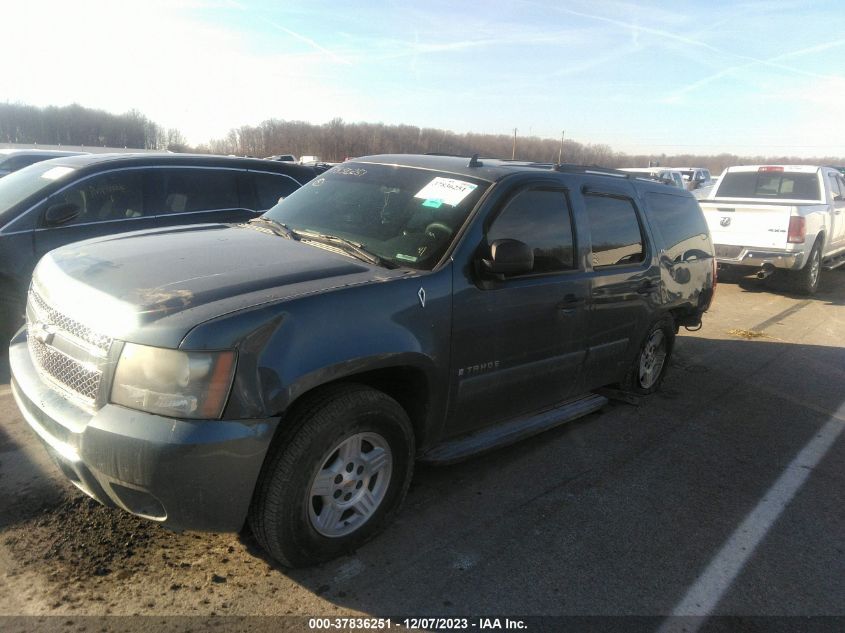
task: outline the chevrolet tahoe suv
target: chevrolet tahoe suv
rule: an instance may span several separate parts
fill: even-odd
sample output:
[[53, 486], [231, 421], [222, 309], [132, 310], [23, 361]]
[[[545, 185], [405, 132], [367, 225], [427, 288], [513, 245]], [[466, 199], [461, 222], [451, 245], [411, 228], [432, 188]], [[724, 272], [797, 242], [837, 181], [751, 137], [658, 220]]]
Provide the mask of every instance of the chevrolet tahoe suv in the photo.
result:
[[330, 169], [251, 222], [159, 229], [85, 241], [49, 252], [35, 269], [27, 307], [27, 323], [11, 342], [12, 391], [21, 412], [71, 482], [96, 500], [177, 529], [237, 531], [246, 523], [273, 558], [290, 567], [312, 564], [357, 547], [391, 520], [407, 491], [416, 460], [448, 463], [503, 446], [599, 409], [607, 401], [594, 390], [611, 384], [641, 395], [656, 391], [665, 375], [679, 326], [698, 327], [711, 302], [716, 281], [713, 245], [700, 208], [690, 193], [627, 173], [596, 168], [442, 156], [383, 155], [357, 159]]

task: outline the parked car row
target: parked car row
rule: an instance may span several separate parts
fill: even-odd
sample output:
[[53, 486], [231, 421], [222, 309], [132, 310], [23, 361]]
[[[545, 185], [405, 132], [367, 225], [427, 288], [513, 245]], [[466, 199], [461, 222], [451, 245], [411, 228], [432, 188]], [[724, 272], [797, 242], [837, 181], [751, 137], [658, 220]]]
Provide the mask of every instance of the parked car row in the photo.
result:
[[683, 189], [687, 189], [682, 175], [680, 171], [672, 169], [659, 167], [650, 167], [648, 168], [622, 168], [621, 171], [637, 174], [652, 179]]
[[[391, 521], [408, 489], [416, 459], [443, 464], [497, 448], [599, 409], [607, 400], [595, 390], [612, 384], [636, 394], [652, 394], [665, 376], [679, 327], [699, 327], [716, 287], [714, 247], [701, 208], [687, 190], [615, 170], [461, 157], [390, 155], [353, 159], [320, 174], [277, 161], [181, 156], [130, 158], [75, 157], [31, 167], [0, 182], [1, 238], [10, 240], [29, 263], [55, 245], [95, 235], [109, 223], [151, 230], [101, 237], [48, 250], [34, 271], [26, 309], [27, 324], [10, 342], [11, 390], [25, 419], [74, 485], [98, 501], [175, 528], [229, 531], [249, 523], [258, 542], [280, 563], [304, 566], [353, 550]], [[176, 228], [187, 221], [217, 222]], [[264, 215], [257, 212], [284, 195]]]

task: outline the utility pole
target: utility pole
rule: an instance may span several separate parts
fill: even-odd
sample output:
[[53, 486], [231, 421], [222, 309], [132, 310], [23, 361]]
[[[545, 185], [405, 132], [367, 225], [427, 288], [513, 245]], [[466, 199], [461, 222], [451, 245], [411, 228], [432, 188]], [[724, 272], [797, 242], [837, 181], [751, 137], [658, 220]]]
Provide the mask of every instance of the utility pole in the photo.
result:
[[559, 157], [558, 164], [562, 164], [562, 149], [563, 147], [565, 130], [562, 130], [561, 135], [561, 140], [559, 152]]
[[513, 137], [512, 159], [515, 159], [515, 150], [516, 144], [517, 128], [514, 128], [513, 131], [514, 136]]

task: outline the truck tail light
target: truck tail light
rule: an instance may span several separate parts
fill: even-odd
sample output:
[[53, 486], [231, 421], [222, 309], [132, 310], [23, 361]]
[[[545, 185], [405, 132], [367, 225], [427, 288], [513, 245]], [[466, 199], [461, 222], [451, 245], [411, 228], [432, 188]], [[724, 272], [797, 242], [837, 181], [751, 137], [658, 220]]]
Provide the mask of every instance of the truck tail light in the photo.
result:
[[789, 243], [802, 243], [805, 241], [806, 233], [806, 221], [804, 217], [792, 216], [789, 222], [787, 241]]
[[781, 166], [762, 166], [758, 168], [758, 172], [783, 172], [785, 167]]

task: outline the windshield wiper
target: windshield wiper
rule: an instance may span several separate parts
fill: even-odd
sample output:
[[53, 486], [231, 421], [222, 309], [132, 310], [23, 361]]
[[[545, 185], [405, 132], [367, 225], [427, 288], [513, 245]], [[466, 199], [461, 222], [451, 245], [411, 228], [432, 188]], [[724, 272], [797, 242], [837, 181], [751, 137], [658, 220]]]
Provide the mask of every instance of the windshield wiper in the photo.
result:
[[295, 232], [297, 239], [308, 240], [336, 245], [345, 252], [363, 261], [390, 269], [398, 267], [397, 265], [366, 249], [365, 245], [337, 236], [326, 234], [303, 231]]
[[299, 240], [299, 234], [288, 227], [284, 224], [263, 216], [261, 216], [248, 221], [249, 224], [261, 224], [276, 235], [294, 240]]

